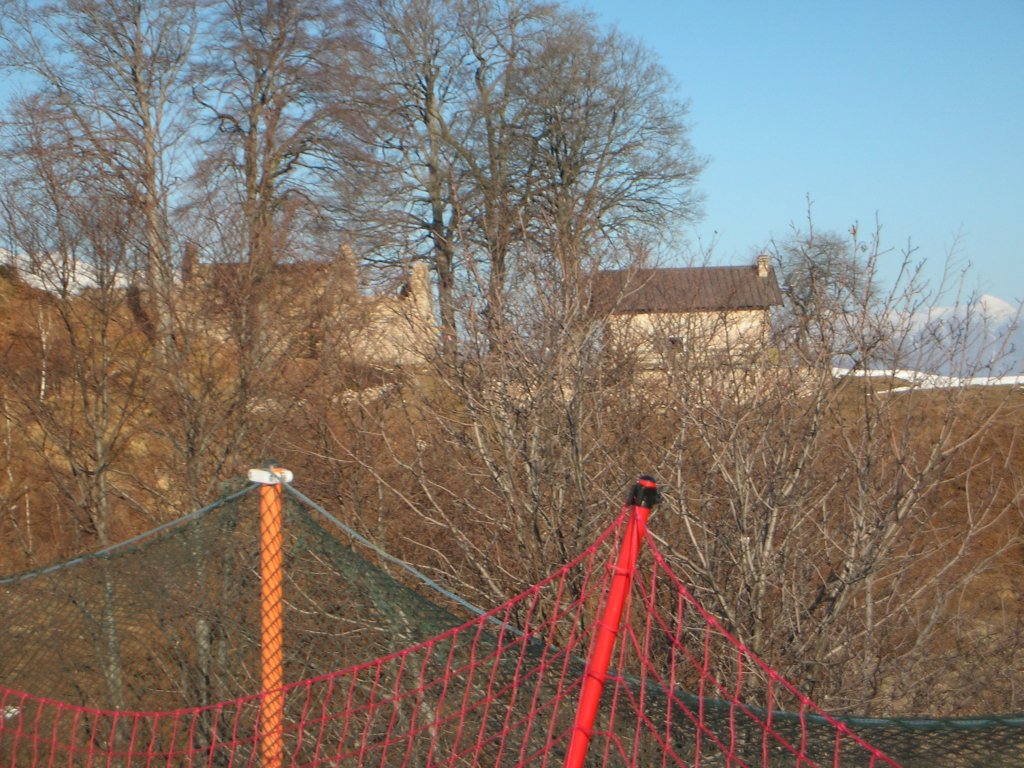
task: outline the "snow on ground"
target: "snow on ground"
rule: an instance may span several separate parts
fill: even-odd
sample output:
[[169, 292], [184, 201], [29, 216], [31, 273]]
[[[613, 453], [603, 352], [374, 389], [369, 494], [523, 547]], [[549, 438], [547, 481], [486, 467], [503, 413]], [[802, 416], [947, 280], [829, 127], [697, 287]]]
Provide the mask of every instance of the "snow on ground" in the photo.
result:
[[85, 260], [75, 258], [63, 259], [55, 255], [42, 258], [32, 259], [22, 254], [12, 253], [0, 248], [0, 265], [10, 266], [17, 270], [19, 277], [29, 286], [52, 293], [68, 293], [77, 294], [100, 285], [101, 276], [117, 288], [125, 288], [131, 284], [130, 275], [126, 270], [112, 269], [107, 275], [100, 275], [92, 264]]
[[959, 377], [928, 373], [907, 369], [875, 370], [851, 369], [835, 367], [832, 372], [838, 378], [852, 377], [894, 379], [910, 382], [907, 386], [896, 387], [886, 391], [894, 393], [915, 390], [951, 388], [969, 386], [1024, 386], [1024, 375]]

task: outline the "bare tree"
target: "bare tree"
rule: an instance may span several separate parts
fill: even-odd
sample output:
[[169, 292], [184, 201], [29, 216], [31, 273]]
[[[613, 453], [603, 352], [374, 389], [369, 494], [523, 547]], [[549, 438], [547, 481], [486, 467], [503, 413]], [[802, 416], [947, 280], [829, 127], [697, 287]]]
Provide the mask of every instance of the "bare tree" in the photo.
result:
[[[625, 479], [643, 469], [661, 478], [667, 497], [650, 528], [698, 598], [743, 641], [823, 704], [838, 711], [890, 714], [1013, 710], [1021, 701], [1004, 664], [1021, 658], [1018, 609], [991, 610], [995, 594], [1010, 595], [1021, 570], [1014, 554], [1021, 545], [1022, 489], [1009, 468], [1021, 458], [1006, 417], [1020, 407], [1018, 394], [1008, 389], [974, 389], [955, 380], [937, 390], [870, 369], [878, 349], [897, 351], [891, 361], [910, 371], [938, 352], [920, 344], [912, 314], [930, 294], [909, 266], [902, 282], [848, 307], [849, 318], [810, 348], [807, 338], [769, 328], [755, 337], [731, 334], [729, 313], [669, 319], [657, 330], [677, 344], [619, 345], [597, 325], [591, 337], [559, 331], [562, 300], [539, 283], [531, 287], [537, 299], [523, 315], [510, 314], [512, 333], [500, 349], [464, 366], [445, 366], [336, 412], [322, 477], [335, 474], [339, 498], [367, 533], [482, 605], [492, 604], [568, 559], [608, 523]], [[834, 364], [837, 350], [852, 351], [857, 365], [844, 372]], [[344, 473], [375, 478], [372, 501], [363, 483], [339, 480]], [[955, 358], [964, 338], [950, 341], [941, 354]]]
[[[658, 405], [658, 422], [646, 421], [658, 470], [671, 489], [657, 530], [698, 595], [739, 637], [827, 707], [840, 711], [887, 713], [966, 712], [971, 703], [956, 698], [955, 690], [976, 690], [980, 668], [986, 668], [983, 686], [995, 708], [1014, 708], [1015, 693], [999, 679], [1000, 654], [1019, 654], [1013, 620], [994, 630], [986, 616], [962, 608], [987, 580], [1005, 578], [1010, 551], [1020, 543], [1021, 488], [1001, 467], [1013, 443], [993, 444], [991, 436], [1014, 399], [1009, 390], [974, 390], [954, 379], [941, 389], [926, 389], [871, 368], [879, 349], [896, 350], [889, 362], [899, 369], [915, 370], [936, 351], [920, 347], [913, 312], [930, 294], [908, 268], [905, 279], [886, 291], [852, 293], [841, 320], [816, 323], [813, 336], [788, 326], [774, 338], [774, 350], [754, 364], [743, 356], [708, 367], [699, 343], [676, 350]], [[985, 626], [988, 661], [967, 665], [956, 660], [960, 635]], [[961, 336], [941, 352], [954, 360], [967, 340]], [[854, 362], [848, 372], [834, 367], [839, 354]], [[864, 262], [876, 264], [878, 238]], [[876, 274], [869, 268], [860, 284], [874, 284]]]
[[453, 154], [446, 138], [454, 114], [466, 104], [461, 95], [469, 78], [467, 45], [460, 37], [456, 4], [447, 0], [416, 0], [412, 3], [384, 0], [350, 3], [350, 17], [369, 47], [356, 97], [375, 129], [366, 136], [369, 156], [361, 174], [362, 188], [343, 203], [352, 211], [352, 224], [368, 257], [382, 263], [406, 263], [411, 256], [426, 258], [436, 276], [442, 343], [449, 352], [453, 350], [456, 336], [456, 290], [458, 241], [460, 226], [458, 181]]
[[[281, 278], [288, 264], [320, 260], [326, 264], [338, 247], [323, 247], [323, 235], [328, 234], [319, 211], [319, 178], [332, 167], [337, 133], [333, 79], [342, 73], [343, 32], [336, 3], [301, 0], [271, 5], [234, 0], [213, 7], [202, 35], [202, 52], [193, 71], [197, 96], [213, 130], [193, 178], [193, 198], [183, 216], [192, 235], [192, 259], [196, 278], [187, 289], [194, 310], [202, 304], [216, 308], [205, 327], [194, 328], [206, 341], [191, 348], [197, 370], [204, 371], [203, 380], [232, 374], [231, 397], [218, 403], [209, 402], [225, 392], [223, 384], [182, 389], [196, 420], [207, 407], [227, 419], [214, 432], [232, 435], [225, 461], [233, 467], [242, 441], [253, 437], [252, 422], [255, 402], [275, 402], [269, 393], [294, 348], [292, 333], [306, 321], [295, 317], [302, 300], [287, 293], [297, 286]], [[220, 345], [219, 356], [236, 356], [228, 366], [209, 356], [210, 342], [227, 334], [231, 343]], [[196, 324], [196, 316], [183, 320]]]
[[522, 87], [531, 94], [533, 109], [528, 123], [533, 150], [533, 191], [528, 225], [532, 242], [541, 253], [549, 253], [564, 290], [574, 291], [593, 268], [594, 263], [611, 252], [630, 253], [639, 243], [651, 247], [675, 231], [677, 224], [696, 216], [698, 200], [691, 188], [702, 166], [688, 141], [684, 119], [687, 107], [676, 98], [672, 81], [644, 46], [615, 32], [600, 33], [587, 16], [566, 15], [547, 41], [543, 53], [529, 63]]
[[[1020, 693], [997, 668], [1020, 666], [1020, 611], [984, 612], [988, 592], [1013, 594], [1021, 515], [1015, 435], [999, 435], [1015, 394], [955, 385], [936, 390], [871, 369], [879, 360], [906, 371], [943, 356], [972, 372], [964, 335], [921, 336], [910, 319], [931, 301], [909, 261], [899, 283], [883, 291], [876, 280], [881, 239], [807, 231], [776, 247], [788, 276], [791, 318], [755, 344], [729, 335], [729, 316], [667, 318], [649, 344], [618, 344], [587, 294], [591, 272], [612, 261], [642, 262], [679, 220], [695, 215], [694, 180], [699, 169], [671, 83], [642, 45], [596, 28], [591, 17], [536, 3], [446, 0], [258, 3], [231, 0], [204, 11], [200, 65], [189, 71], [212, 134], [195, 144], [188, 189], [170, 184], [171, 150], [188, 131], [174, 117], [196, 16], [190, 6], [60, 6], [32, 18], [28, 4], [4, 6], [5, 63], [31, 70], [41, 87], [14, 111], [4, 138], [5, 222], [9, 241], [47, 291], [21, 365], [4, 365], [3, 409], [8, 425], [21, 423], [82, 535], [110, 542], [128, 505], [127, 480], [144, 500], [158, 494], [127, 450], [143, 432], [175, 468], [176, 478], [159, 492], [197, 505], [223, 476], [238, 473], [254, 452], [272, 444], [376, 539], [486, 605], [538, 579], [591, 541], [639, 469], [666, 480], [666, 499], [653, 528], [699, 597], [745, 642], [832, 708], [863, 711], [963, 710], [955, 691], [971, 691], [994, 708], [1019, 709]], [[345, 360], [346, 335], [370, 328], [330, 304], [358, 291], [337, 257], [342, 229], [367, 261], [387, 266], [422, 259], [434, 270], [448, 354], [408, 370], [383, 372]], [[196, 620], [190, 683], [199, 700], [210, 702], [218, 633], [206, 617]], [[189, 235], [188, 279], [174, 287], [171, 229]], [[107, 685], [119, 701], [116, 631], [104, 616]], [[284, 431], [279, 420], [300, 408], [308, 429]], [[8, 517], [31, 557], [33, 542], [21, 518]], [[128, 288], [140, 273], [156, 310]], [[21, 490], [8, 478], [2, 493], [10, 509]]]
[[70, 140], [94, 157], [110, 191], [134, 208], [143, 225], [139, 234], [145, 247], [140, 248], [151, 330], [163, 351], [170, 342], [174, 275], [173, 244], [167, 213], [175, 191], [174, 178], [184, 175], [179, 150], [190, 129], [185, 73], [198, 18], [193, 0], [157, 0], [128, 4], [95, 0], [41, 6], [30, 2], [5, 1], [1, 29], [3, 64], [28, 76], [27, 81], [55, 112], [59, 113]]
[[[130, 480], [119, 479], [126, 452], [145, 412], [151, 369], [147, 364], [149, 344], [127, 304], [127, 286], [131, 283], [138, 257], [140, 227], [134, 217], [134, 208], [108, 192], [120, 182], [104, 158], [69, 141], [79, 127], [74, 116], [45, 102], [24, 104], [20, 113], [19, 158], [7, 166], [4, 209], [6, 230], [26, 272], [45, 292], [40, 309], [53, 317], [53, 354], [61, 360], [50, 368], [45, 358], [26, 368], [4, 367], [7, 392], [17, 394], [18, 414], [33, 439], [36, 459], [48, 467], [50, 484], [74, 514], [78, 528], [101, 546], [110, 546], [124, 530], [117, 522], [127, 510], [119, 501], [123, 494], [130, 498], [139, 487]], [[114, 585], [108, 570], [103, 571], [102, 611], [97, 629], [104, 678], [114, 706], [125, 706], [125, 685], [120, 658], [120, 635], [116, 624]], [[44, 372], [48, 376], [46, 388], [39, 382]]]
[[[872, 276], [876, 270], [875, 262], [880, 254], [876, 230], [873, 236], [863, 237], [856, 224], [852, 225], [848, 233], [822, 232], [815, 228], [809, 202], [806, 229], [793, 226], [789, 238], [773, 243], [770, 249], [778, 266], [786, 304], [778, 320], [804, 341], [808, 352], [831, 346], [837, 355], [853, 351], [840, 349], [843, 327], [848, 320], [861, 317], [860, 308], [883, 298]], [[850, 329], [850, 344], [856, 344], [857, 330]]]
[[468, 255], [467, 268], [474, 290], [482, 296], [488, 346], [494, 348], [502, 339], [505, 297], [516, 258], [524, 252], [528, 203], [533, 192], [531, 145], [525, 130], [535, 94], [525, 88], [528, 63], [541, 56], [552, 26], [560, 23], [560, 10], [550, 5], [480, 1], [462, 4], [459, 15], [459, 34], [466, 42], [472, 73], [471, 87], [465, 87], [465, 107], [459, 111], [455, 125], [445, 125], [445, 140], [451, 145], [462, 178], [464, 194], [460, 204], [462, 230]]
[[[457, 334], [462, 354], [445, 356], [437, 366], [366, 401], [353, 398], [348, 419], [336, 416], [334, 435], [321, 451], [338, 454], [334, 477], [358, 467], [373, 474], [430, 528], [455, 531], [459, 554], [422, 538], [399, 545], [494, 599], [572, 553], [602, 520], [592, 512], [608, 500], [588, 497], [594, 462], [607, 468], [619, 450], [605, 450], [599, 436], [607, 415], [593, 385], [603, 377], [597, 331], [591, 333], [586, 280], [613, 248], [658, 240], [662, 229], [696, 213], [691, 188], [700, 166], [687, 140], [682, 107], [667, 77], [640, 45], [597, 30], [591, 18], [540, 3], [480, 2], [357, 3], [353, 11], [373, 46], [366, 106], [382, 130], [364, 202], [377, 206], [369, 221], [405, 232], [414, 253], [430, 261], [438, 281], [441, 326], [451, 348]], [[347, 503], [358, 509], [362, 484], [340, 481]], [[373, 530], [394, 536], [392, 527], [371, 514]], [[469, 503], [469, 477], [482, 489], [480, 497]], [[396, 240], [380, 242], [385, 258]]]
[[482, 314], [488, 318], [491, 347], [498, 341], [507, 294], [519, 273], [549, 266], [550, 289], [576, 291], [586, 275], [585, 266], [608, 256], [612, 242], [622, 249], [629, 241], [655, 240], [696, 213], [692, 186], [701, 165], [689, 144], [683, 119], [686, 107], [675, 98], [671, 81], [643, 47], [616, 34], [600, 32], [591, 17], [544, 4], [485, 0], [454, 2], [436, 0], [415, 5], [371, 2], [356, 5], [366, 37], [375, 41], [371, 81], [376, 100], [368, 100], [368, 109], [380, 115], [379, 172], [383, 184], [374, 188], [377, 214], [370, 219], [407, 225], [411, 243], [421, 234], [438, 280], [441, 325], [452, 339], [457, 315]]

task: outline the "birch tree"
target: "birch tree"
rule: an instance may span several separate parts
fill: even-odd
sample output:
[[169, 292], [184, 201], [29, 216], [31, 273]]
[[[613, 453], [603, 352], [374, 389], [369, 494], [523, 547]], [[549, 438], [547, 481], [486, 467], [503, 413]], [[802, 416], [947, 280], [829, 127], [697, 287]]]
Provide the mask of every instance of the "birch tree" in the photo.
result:
[[[108, 192], [122, 181], [103, 156], [75, 144], [78, 127], [76, 117], [42, 99], [24, 104], [18, 113], [19, 137], [6, 169], [3, 205], [5, 228], [16, 253], [21, 255], [25, 271], [48, 294], [41, 304], [53, 317], [51, 344], [56, 362], [48, 372], [44, 358], [27, 368], [3, 366], [7, 392], [17, 394], [18, 414], [34, 444], [35, 458], [47, 466], [49, 483], [65, 507], [73, 511], [78, 536], [93, 538], [94, 546], [105, 547], [118, 541], [124, 530], [120, 494], [132, 494], [138, 487], [130, 480], [119, 480], [119, 470], [148, 404], [147, 394], [151, 379], [146, 340], [125, 300], [139, 260], [141, 226], [134, 218], [134, 207]], [[100, 614], [96, 628], [101, 668], [113, 706], [126, 706], [126, 684], [120, 660], [120, 635], [115, 616], [114, 583], [108, 569], [104, 567]], [[45, 389], [39, 384], [44, 373], [49, 378]]]
[[109, 190], [131, 206], [142, 223], [141, 273], [152, 334], [165, 352], [172, 335], [174, 244], [168, 216], [178, 184], [175, 180], [186, 175], [187, 158], [182, 156], [182, 144], [191, 127], [186, 73], [198, 20], [194, 0], [148, 0], [132, 3], [85, 0], [59, 4], [42, 4], [9, 0], [4, 5], [0, 26], [1, 62], [22, 75], [35, 99], [45, 99], [49, 108], [59, 114], [69, 140], [93, 157]]

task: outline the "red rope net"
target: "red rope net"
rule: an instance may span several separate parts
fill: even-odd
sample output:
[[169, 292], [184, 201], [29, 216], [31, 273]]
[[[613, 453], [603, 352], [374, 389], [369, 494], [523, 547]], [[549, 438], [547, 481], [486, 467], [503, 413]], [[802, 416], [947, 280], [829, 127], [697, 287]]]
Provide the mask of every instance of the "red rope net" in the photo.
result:
[[[571, 737], [588, 651], [611, 579], [609, 566], [624, 529], [625, 512], [586, 552], [542, 582], [485, 615], [410, 648], [341, 671], [287, 685], [282, 690], [202, 707], [158, 712], [110, 711], [81, 707], [0, 687], [0, 766], [259, 766], [266, 762], [260, 745], [278, 743], [283, 766], [562, 766]], [[823, 712], [740, 643], [701, 608], [658, 551], [652, 539], [645, 536], [635, 580], [589, 744], [587, 766], [641, 766], [896, 765], [891, 760]], [[283, 712], [270, 723], [260, 722], [265, 696], [283, 695]]]

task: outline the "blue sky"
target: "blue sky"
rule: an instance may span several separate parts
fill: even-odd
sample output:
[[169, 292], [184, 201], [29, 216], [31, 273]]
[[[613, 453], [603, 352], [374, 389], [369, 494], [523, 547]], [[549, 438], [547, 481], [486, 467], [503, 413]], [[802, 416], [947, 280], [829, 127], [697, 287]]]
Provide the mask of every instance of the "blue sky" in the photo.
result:
[[956, 271], [969, 266], [967, 288], [1017, 302], [1024, 299], [1024, 0], [845, 2], [739, 2], [731, 0], [573, 0], [596, 13], [600, 21], [644, 40], [679, 83], [681, 95], [690, 101], [691, 138], [696, 150], [710, 160], [699, 186], [705, 197], [705, 217], [692, 231], [692, 241], [714, 246], [713, 263], [744, 262], [772, 238], [785, 238], [792, 223], [805, 224], [809, 195], [817, 229], [844, 232], [856, 221], [862, 234], [881, 222], [883, 244], [897, 250], [883, 260], [881, 278], [893, 278], [900, 251], [912, 240], [934, 285], [949, 255]]
[[[744, 263], [773, 238], [786, 238], [792, 224], [805, 224], [809, 196], [817, 229], [844, 232], [856, 221], [864, 234], [881, 221], [883, 244], [893, 250], [883, 261], [881, 278], [892, 280], [909, 240], [936, 284], [949, 257], [955, 272], [968, 267], [967, 290], [992, 294], [1014, 303], [1024, 300], [1024, 0], [902, 0], [851, 2], [781, 0], [775, 3], [732, 0], [567, 0], [646, 42], [678, 81], [681, 96], [690, 101], [691, 138], [696, 151], [710, 160], [698, 186], [705, 197], [704, 218], [688, 233], [695, 247], [712, 245], [713, 263]], [[0, 78], [0, 98], [9, 85]]]

